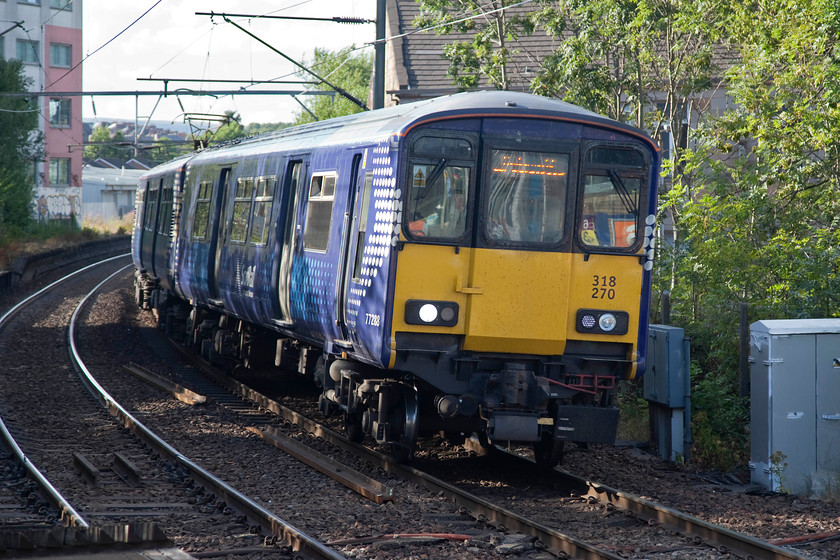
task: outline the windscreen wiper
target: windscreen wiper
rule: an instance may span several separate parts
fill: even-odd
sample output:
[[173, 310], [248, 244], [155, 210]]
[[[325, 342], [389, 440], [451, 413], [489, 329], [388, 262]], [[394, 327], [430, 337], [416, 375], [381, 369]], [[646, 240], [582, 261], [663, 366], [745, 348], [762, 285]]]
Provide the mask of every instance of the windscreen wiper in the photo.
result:
[[629, 214], [637, 215], [637, 209], [635, 201], [627, 189], [623, 180], [617, 172], [611, 169], [607, 171], [608, 173], [614, 188], [618, 194], [625, 208]]

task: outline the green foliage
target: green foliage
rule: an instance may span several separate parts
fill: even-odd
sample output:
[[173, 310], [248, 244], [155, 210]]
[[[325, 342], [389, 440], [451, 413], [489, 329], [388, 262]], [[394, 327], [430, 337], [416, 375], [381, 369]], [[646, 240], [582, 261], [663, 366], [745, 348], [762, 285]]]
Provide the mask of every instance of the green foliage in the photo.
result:
[[245, 128], [245, 134], [248, 136], [256, 135], [281, 130], [292, 125], [289, 123], [278, 122], [280, 123], [249, 123]]
[[723, 470], [732, 470], [737, 467], [745, 465], [748, 459], [746, 425], [749, 419], [749, 409], [745, 402], [737, 396], [736, 380], [733, 371], [728, 376], [718, 373], [704, 374], [696, 362], [692, 362], [691, 369], [692, 393], [692, 433], [694, 444], [691, 460], [701, 467]]
[[[535, 27], [530, 19], [513, 15], [504, 10], [496, 11], [518, 3], [519, 0], [418, 0], [422, 12], [413, 24], [419, 28], [437, 26], [437, 34], [469, 33], [470, 40], [453, 42], [444, 46], [443, 55], [449, 62], [448, 74], [461, 90], [475, 89], [484, 76], [490, 84], [498, 89], [508, 89], [511, 84], [510, 68], [512, 59], [519, 51], [515, 48], [520, 34], [531, 34]], [[470, 18], [479, 14], [487, 14], [481, 17]]]
[[[354, 47], [350, 46], [335, 52], [327, 49], [315, 48], [314, 60], [305, 66], [312, 67], [317, 74], [331, 83], [343, 89], [356, 98], [363, 101], [367, 99], [372, 71], [372, 54], [354, 54]], [[293, 124], [297, 125], [357, 113], [363, 110], [357, 104], [336, 92], [334, 96], [319, 95], [302, 97], [305, 109], [298, 113]], [[335, 91], [322, 82], [315, 89], [322, 91]], [[299, 73], [302, 78], [311, 79], [309, 74]]]
[[89, 144], [84, 147], [84, 157], [91, 160], [99, 158], [114, 159], [124, 161], [132, 158], [134, 154], [134, 146], [126, 143], [125, 136], [121, 131], [116, 131], [112, 137], [107, 126], [99, 125], [94, 127], [88, 140]]
[[212, 139], [213, 143], [219, 143], [239, 138], [246, 137], [245, 127], [241, 123], [241, 117], [237, 112], [229, 110], [225, 112], [225, 119], [223, 123], [212, 135]]
[[[34, 162], [40, 159], [42, 147], [41, 137], [37, 130], [38, 124], [37, 100], [20, 97], [0, 97], [0, 179], [0, 235], [19, 230], [28, 226], [32, 219], [31, 206], [33, 195], [33, 184], [29, 171], [34, 168]], [[27, 92], [32, 81], [25, 77], [22, 63], [17, 59], [6, 60], [0, 59], [0, 92]]]
[[532, 15], [533, 23], [560, 42], [557, 50], [543, 60], [539, 76], [533, 80], [532, 87], [537, 94], [563, 96], [565, 100], [581, 105], [617, 120], [632, 120], [638, 127], [656, 131], [665, 123], [674, 131], [679, 130], [692, 95], [710, 87], [715, 70], [712, 53], [720, 31], [715, 24], [725, 13], [717, 3], [688, 0], [538, 0], [543, 7]]

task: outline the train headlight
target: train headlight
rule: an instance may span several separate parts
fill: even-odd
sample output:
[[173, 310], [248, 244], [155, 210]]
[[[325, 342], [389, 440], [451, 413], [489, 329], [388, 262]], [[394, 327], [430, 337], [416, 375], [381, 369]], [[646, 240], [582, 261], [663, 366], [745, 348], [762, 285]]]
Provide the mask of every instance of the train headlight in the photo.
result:
[[458, 324], [459, 307], [456, 302], [442, 301], [416, 300], [407, 300], [405, 307], [405, 320], [406, 324], [437, 326], [454, 326]]
[[576, 332], [583, 333], [621, 335], [628, 333], [629, 321], [629, 314], [625, 312], [605, 310], [583, 309], [577, 310], [576, 325]]
[[426, 303], [420, 307], [418, 313], [419, 317], [423, 322], [427, 323], [431, 323], [435, 321], [438, 317], [438, 310], [435, 305], [430, 303]]

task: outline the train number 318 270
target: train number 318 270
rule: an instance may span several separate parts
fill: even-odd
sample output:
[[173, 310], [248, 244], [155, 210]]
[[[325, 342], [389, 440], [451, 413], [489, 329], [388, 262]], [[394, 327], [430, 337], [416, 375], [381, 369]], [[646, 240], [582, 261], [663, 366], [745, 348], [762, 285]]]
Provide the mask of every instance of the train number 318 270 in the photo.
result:
[[616, 278], [615, 276], [605, 276], [593, 275], [592, 292], [592, 299], [609, 299], [611, 300], [615, 298]]

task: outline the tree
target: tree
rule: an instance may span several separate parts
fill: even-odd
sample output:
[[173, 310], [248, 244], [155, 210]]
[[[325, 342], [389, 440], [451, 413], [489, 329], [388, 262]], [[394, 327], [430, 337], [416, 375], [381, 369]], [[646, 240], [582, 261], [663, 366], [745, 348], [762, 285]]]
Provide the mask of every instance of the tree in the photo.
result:
[[[320, 76], [336, 86], [340, 87], [358, 99], [365, 100], [368, 95], [372, 70], [372, 54], [354, 53], [354, 47], [350, 46], [338, 51], [316, 48], [314, 54], [314, 60], [308, 65]], [[295, 125], [357, 113], [363, 110], [360, 106], [338, 93], [331, 97], [322, 95], [306, 97], [302, 104], [304, 109], [296, 114]], [[322, 82], [314, 88], [321, 91], [336, 91]], [[311, 74], [298, 72], [303, 79], [312, 79]]]
[[[665, 280], [670, 273], [681, 280], [673, 285], [672, 317], [692, 335], [692, 352], [704, 365], [706, 385], [716, 384], [736, 395], [738, 303], [747, 302], [752, 319], [773, 319], [840, 316], [840, 153], [840, 53], [838, 49], [840, 18], [834, 0], [803, 3], [781, 0], [731, 4], [725, 31], [741, 59], [725, 76], [731, 102], [725, 111], [708, 117], [695, 133], [696, 145], [682, 153], [679, 174], [664, 203], [673, 208], [682, 239], [672, 252], [663, 253], [673, 267], [658, 268]], [[716, 441], [726, 441], [720, 429]]]
[[530, 34], [535, 26], [526, 16], [513, 14], [506, 8], [521, 3], [517, 0], [418, 0], [422, 12], [413, 24], [419, 28], [436, 27], [436, 33], [448, 35], [453, 32], [468, 34], [469, 40], [456, 41], [444, 46], [443, 55], [450, 62], [448, 74], [460, 89], [465, 90], [477, 88], [483, 76], [497, 89], [507, 90], [512, 83], [511, 69], [513, 58], [519, 51], [511, 45], [517, 45], [520, 33]]
[[112, 137], [109, 128], [101, 123], [94, 127], [89, 138], [89, 142], [84, 149], [84, 158], [92, 160], [99, 158], [125, 160], [130, 159], [133, 155], [133, 146], [129, 146], [125, 144], [126, 140], [122, 131], [116, 131]]
[[[32, 220], [31, 206], [33, 197], [33, 182], [30, 171], [41, 157], [42, 147], [42, 139], [38, 129], [38, 107], [36, 98], [10, 97], [0, 97], [0, 144], [3, 148], [0, 152], [0, 235], [26, 227]], [[0, 91], [16, 93], [28, 91], [32, 81], [25, 77], [21, 61], [16, 59], [6, 60], [0, 59]]]
[[674, 0], [539, 0], [544, 6], [533, 15], [534, 22], [561, 43], [543, 62], [540, 74], [532, 84], [535, 92], [547, 95], [561, 95], [568, 101], [579, 104], [617, 120], [631, 120], [638, 127], [657, 133], [664, 125], [676, 133], [685, 130], [683, 125], [692, 99], [696, 94], [712, 87], [717, 70], [712, 56], [721, 32], [720, 21], [726, 14], [721, 3], [716, 1]]
[[223, 123], [212, 136], [212, 142], [216, 143], [246, 137], [245, 128], [241, 123], [241, 116], [237, 111], [226, 110]]

